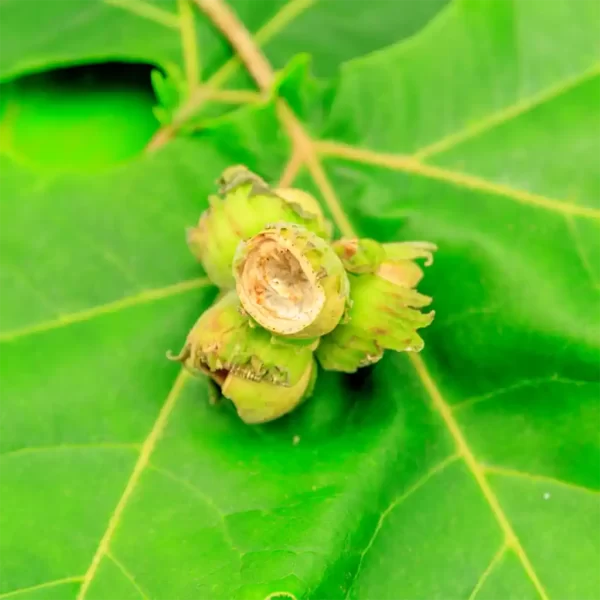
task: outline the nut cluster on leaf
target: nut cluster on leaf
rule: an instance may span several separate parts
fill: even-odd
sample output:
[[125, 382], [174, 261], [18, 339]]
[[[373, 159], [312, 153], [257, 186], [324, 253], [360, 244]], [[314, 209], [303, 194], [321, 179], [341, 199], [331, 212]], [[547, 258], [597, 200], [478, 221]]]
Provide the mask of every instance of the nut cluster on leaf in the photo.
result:
[[332, 241], [332, 229], [315, 198], [303, 190], [288, 188], [271, 189], [263, 179], [243, 166], [227, 168], [219, 180], [219, 195], [209, 197], [209, 207], [201, 216], [197, 226], [188, 230], [188, 244], [193, 254], [202, 264], [208, 276], [222, 291], [220, 298], [202, 314], [190, 332], [180, 355], [169, 357], [180, 361], [193, 373], [209, 376], [234, 405], [240, 417], [247, 423], [260, 423], [275, 419], [289, 412], [312, 394], [317, 375], [317, 361], [323, 369], [350, 372], [378, 361], [386, 350], [419, 352], [424, 346], [417, 330], [430, 324], [435, 314], [421, 312], [432, 300], [415, 289], [424, 274], [415, 260], [424, 259], [425, 267], [431, 264], [435, 245], [425, 242], [403, 242], [382, 244], [372, 239], [343, 239]]

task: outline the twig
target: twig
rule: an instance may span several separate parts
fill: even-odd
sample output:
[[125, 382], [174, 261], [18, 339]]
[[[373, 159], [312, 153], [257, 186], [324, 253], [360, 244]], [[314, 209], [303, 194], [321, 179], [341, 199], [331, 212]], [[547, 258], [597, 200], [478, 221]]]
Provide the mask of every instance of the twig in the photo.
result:
[[279, 187], [289, 187], [296, 178], [303, 164], [303, 159], [301, 155], [296, 151], [294, 151], [290, 159], [286, 165], [282, 174], [279, 181]]
[[[226, 38], [234, 49], [261, 90], [268, 91], [274, 80], [274, 72], [270, 64], [250, 35], [244, 25], [230, 7], [221, 0], [193, 0], [205, 13]], [[299, 157], [299, 166], [304, 163], [320, 189], [332, 215], [343, 235], [347, 237], [355, 237], [355, 233], [338, 200], [333, 189], [328, 180], [313, 146], [313, 142], [284, 100], [278, 99], [276, 103], [278, 115], [286, 130], [292, 142], [295, 152]]]
[[261, 90], [266, 91], [270, 89], [274, 79], [274, 71], [265, 57], [258, 48], [248, 31], [230, 7], [219, 0], [193, 0], [228, 40]]

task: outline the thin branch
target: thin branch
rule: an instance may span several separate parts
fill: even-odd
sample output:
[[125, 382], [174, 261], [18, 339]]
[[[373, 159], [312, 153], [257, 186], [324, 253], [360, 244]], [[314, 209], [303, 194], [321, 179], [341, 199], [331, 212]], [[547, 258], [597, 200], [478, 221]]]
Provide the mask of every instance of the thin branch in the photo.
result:
[[193, 0], [215, 25], [226, 37], [258, 85], [260, 89], [264, 91], [270, 88], [274, 79], [274, 72], [269, 63], [261, 52], [245, 27], [240, 21], [235, 13], [224, 3], [219, 0]]
[[178, 0], [178, 6], [183, 57], [186, 75], [187, 88], [190, 92], [197, 87], [200, 77], [200, 71], [201, 71], [195, 24], [193, 7], [191, 5], [191, 0]]
[[[230, 7], [221, 0], [194, 0], [220, 30], [230, 43], [262, 91], [268, 92], [274, 80], [274, 72], [270, 64], [248, 32], [244, 25]], [[284, 100], [280, 99], [277, 102], [277, 110], [280, 118], [294, 147], [294, 152], [298, 154], [322, 191], [325, 201], [341, 232], [345, 236], [351, 237], [355, 235], [352, 227], [342, 208], [338, 199], [319, 161], [318, 156], [314, 148], [312, 140]]]
[[303, 160], [302, 155], [295, 150], [285, 167], [279, 181], [279, 187], [283, 188], [291, 186], [293, 181], [295, 180], [303, 164]]
[[[189, 97], [176, 112], [172, 124], [161, 127], [148, 144], [146, 150], [150, 152], [157, 150], [164, 145], [177, 134], [181, 127], [185, 125], [188, 120], [196, 114], [201, 106], [213, 98], [207, 97], [206, 88], [217, 90], [231, 77], [240, 64], [239, 56], [233, 56], [213, 75], [203, 85], [191, 90]], [[266, 44], [291, 22], [298, 17], [314, 4], [318, 0], [290, 0], [267, 22], [255, 34], [254, 43], [259, 46]], [[117, 2], [127, 2], [127, 0], [113, 0]]]

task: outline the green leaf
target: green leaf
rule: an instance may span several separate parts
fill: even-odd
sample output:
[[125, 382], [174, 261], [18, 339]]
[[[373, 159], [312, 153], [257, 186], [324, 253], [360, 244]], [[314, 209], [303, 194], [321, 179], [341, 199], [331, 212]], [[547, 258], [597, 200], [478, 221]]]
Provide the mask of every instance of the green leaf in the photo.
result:
[[[249, 427], [240, 422], [228, 404], [209, 406], [207, 382], [184, 377], [163, 357], [166, 350], [179, 347], [190, 325], [215, 296], [185, 247], [183, 228], [195, 222], [225, 165], [241, 162], [275, 182], [292, 153], [273, 100], [245, 107], [208, 124], [198, 135], [169, 142], [158, 151], [98, 173], [42, 172], [6, 156], [0, 165], [2, 239], [0, 365], [2, 375], [0, 555], [0, 593], [13, 598], [121, 598], [260, 599], [269, 597], [384, 599], [591, 599], [600, 596], [600, 502], [599, 380], [600, 186], [597, 172], [600, 138], [597, 2], [558, 0], [456, 0], [412, 39], [344, 65], [333, 89], [313, 84], [295, 70], [279, 89], [308, 120], [305, 128], [328, 139], [315, 144], [337, 198], [305, 168], [296, 183], [311, 189], [337, 213], [336, 199], [359, 234], [383, 240], [426, 239], [439, 245], [435, 264], [426, 271], [424, 292], [434, 297], [437, 315], [420, 358], [388, 354], [381, 363], [352, 377], [320, 372], [314, 397], [291, 415], [267, 426]], [[36, 62], [30, 57], [5, 68], [14, 75]], [[107, 57], [114, 46], [98, 43]]]
[[0, 143], [4, 152], [11, 154], [21, 162], [52, 171], [61, 170], [98, 171], [109, 165], [125, 161], [138, 155], [148, 143], [158, 125], [157, 120], [147, 108], [155, 102], [148, 79], [149, 69], [143, 65], [136, 65], [135, 69], [121, 64], [107, 63], [93, 69], [82, 67], [27, 76], [13, 82], [1, 84], [0, 90], [3, 101], [0, 111]]
[[155, 68], [151, 73], [151, 80], [153, 89], [159, 105], [154, 108], [154, 112], [161, 125], [168, 125], [172, 120], [173, 113], [181, 103], [185, 95], [185, 81], [182, 80], [180, 75], [175, 75], [167, 76]]
[[[30, 71], [69, 64], [121, 60], [147, 62], [167, 68], [174, 65], [184, 68], [186, 58], [179, 30], [182, 25], [179, 10], [182, 3], [175, 0], [54, 0], [50, 4], [45, 0], [3, 0], [0, 4], [0, 19], [3, 24], [3, 34], [0, 41], [0, 78], [4, 79]], [[343, 61], [374, 51], [418, 31], [449, 0], [425, 0], [410, 3], [401, 13], [393, 3], [384, 0], [354, 3], [352, 10], [340, 10], [338, 2], [313, 0], [263, 0], [259, 3], [242, 0], [233, 0], [232, 5], [250, 31], [257, 33], [257, 38], [276, 68], [282, 68], [292, 56], [299, 52], [310, 52], [315, 58], [320, 75], [333, 75]], [[193, 18], [197, 34], [194, 38], [201, 49], [202, 62], [208, 77], [212, 74], [232, 55], [228, 45], [204, 18]]]

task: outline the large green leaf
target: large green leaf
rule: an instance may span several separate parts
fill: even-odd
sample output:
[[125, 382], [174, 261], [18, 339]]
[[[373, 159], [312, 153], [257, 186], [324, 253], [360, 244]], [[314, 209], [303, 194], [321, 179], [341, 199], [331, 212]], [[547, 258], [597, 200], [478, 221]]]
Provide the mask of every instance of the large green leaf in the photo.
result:
[[[228, 45], [205, 19], [195, 18], [190, 10], [181, 10], [183, 2], [175, 0], [31, 0], [0, 0], [0, 19], [3, 25], [0, 40], [0, 79], [30, 71], [67, 64], [97, 62], [109, 60], [134, 60], [183, 69], [190, 58], [189, 48], [196, 43], [200, 48], [200, 62], [206, 76], [213, 74], [232, 55]], [[316, 58], [319, 74], [330, 75], [335, 73], [341, 62], [386, 46], [413, 33], [423, 26], [449, 0], [428, 0], [412, 1], [400, 12], [394, 3], [384, 0], [353, 3], [352, 10], [341, 10], [338, 0], [262, 0], [258, 2], [235, 0], [232, 4], [250, 31], [256, 32], [269, 58], [277, 68], [282, 67], [297, 52], [309, 52]], [[180, 30], [193, 30], [184, 52]]]
[[[375, 368], [350, 378], [321, 372], [315, 397], [292, 415], [268, 426], [247, 427], [225, 405], [208, 406], [206, 382], [180, 377], [163, 352], [180, 344], [189, 326], [214, 295], [184, 247], [182, 231], [202, 211], [216, 175], [228, 164], [241, 161], [275, 181], [291, 153], [272, 102], [244, 108], [206, 127], [197, 137], [170, 142], [158, 152], [99, 174], [44, 174], [4, 157], [1, 172], [2, 272], [2, 374], [0, 554], [2, 558], [1, 592], [16, 598], [191, 598], [264, 598], [279, 591], [301, 598], [413, 599], [508, 598], [597, 599], [600, 595], [599, 310], [600, 246], [597, 4], [564, 0], [465, 0], [454, 2], [414, 39], [344, 65], [325, 121], [322, 112], [306, 128], [331, 140], [317, 145], [338, 198], [357, 232], [382, 239], [429, 239], [441, 246], [436, 263], [427, 273], [425, 289], [434, 296], [438, 319], [427, 333], [423, 359], [389, 355]], [[306, 171], [297, 182], [314, 186]], [[316, 192], [334, 202], [324, 186]]]

